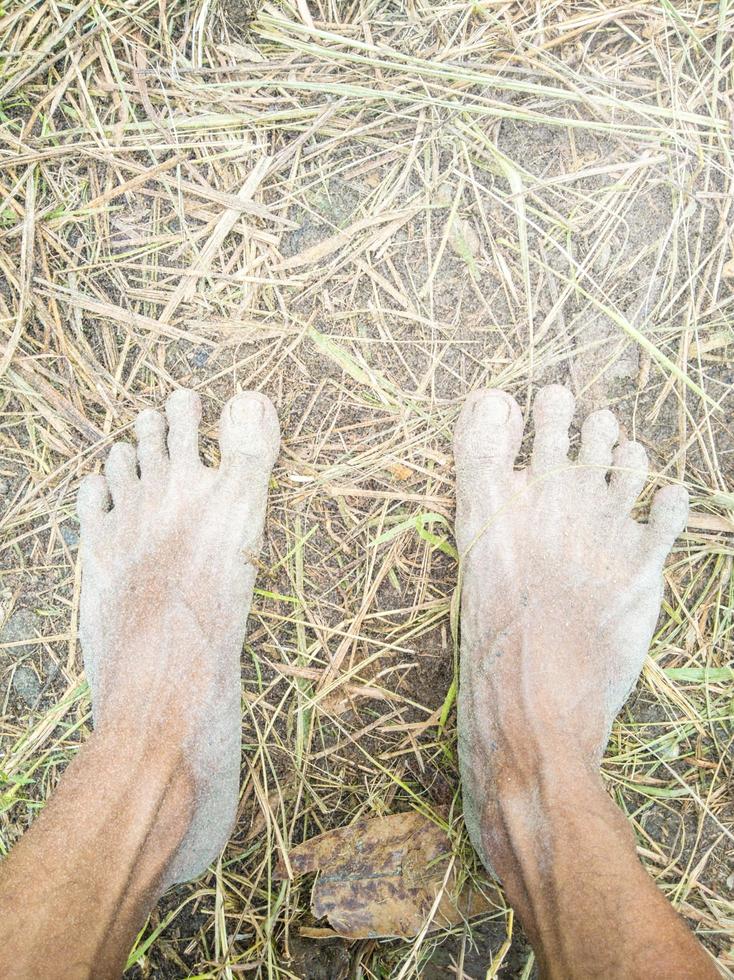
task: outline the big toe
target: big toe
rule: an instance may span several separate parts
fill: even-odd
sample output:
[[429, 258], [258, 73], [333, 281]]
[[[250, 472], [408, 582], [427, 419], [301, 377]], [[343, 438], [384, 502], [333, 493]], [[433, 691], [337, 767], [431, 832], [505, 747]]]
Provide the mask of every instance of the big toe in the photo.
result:
[[258, 478], [266, 483], [279, 451], [280, 443], [280, 429], [276, 410], [271, 400], [264, 394], [254, 391], [245, 391], [236, 395], [226, 403], [221, 417], [219, 437], [223, 472], [228, 479], [238, 481], [247, 478]]
[[523, 428], [522, 413], [515, 399], [507, 393], [498, 389], [483, 389], [471, 393], [467, 398], [458, 419], [454, 435], [454, 452], [459, 478], [471, 477], [473, 470], [492, 471], [502, 474], [511, 472], [521, 444]]

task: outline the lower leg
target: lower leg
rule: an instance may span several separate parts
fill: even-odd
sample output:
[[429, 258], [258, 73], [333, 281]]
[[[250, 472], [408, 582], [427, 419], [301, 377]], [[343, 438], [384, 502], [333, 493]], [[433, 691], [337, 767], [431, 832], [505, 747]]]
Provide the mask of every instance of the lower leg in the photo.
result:
[[167, 873], [190, 825], [195, 803], [194, 781], [185, 760], [170, 738], [161, 740], [151, 728], [112, 725], [103, 733], [94, 733], [65, 772], [54, 797], [32, 827], [0, 867], [0, 975], [7, 979], [46, 976], [51, 962], [57, 978], [119, 977], [136, 935], [163, 890]]
[[[512, 467], [522, 438], [522, 415], [514, 400], [498, 390], [471, 395], [456, 426], [455, 451], [457, 470], [457, 530], [462, 576], [462, 630], [459, 744], [466, 821], [472, 840], [486, 864], [498, 874], [532, 941], [545, 976], [569, 978], [716, 977], [713, 964], [638, 863], [631, 829], [604, 791], [597, 769], [614, 719], [639, 675], [659, 612], [663, 561], [685, 520], [688, 499], [675, 487], [657, 493], [648, 527], [635, 523], [628, 514], [646, 477], [645, 453], [637, 443], [622, 443], [613, 454], [618, 428], [610, 412], [597, 412], [584, 422], [578, 463], [570, 464], [567, 457], [573, 400], [568, 390], [555, 385], [539, 392], [535, 406], [535, 443], [529, 468], [518, 472]], [[605, 474], [615, 464], [609, 484]]]
[[278, 450], [278, 423], [272, 403], [256, 393], [239, 394], [226, 405], [220, 424], [221, 465], [215, 470], [202, 465], [198, 452], [199, 399], [193, 391], [176, 391], [167, 403], [168, 425], [157, 412], [145, 411], [137, 419], [138, 448], [119, 443], [110, 452], [103, 477], [88, 477], [80, 490], [82, 581], [80, 632], [87, 676], [91, 687], [95, 731], [62, 778], [54, 798], [0, 868], [0, 976], [21, 978], [45, 976], [52, 961], [55, 978], [111, 977], [120, 974], [134, 937], [160, 894], [171, 884], [200, 875], [226, 844], [236, 815], [240, 758], [240, 656], [255, 577], [254, 566], [264, 522], [269, 475]]
[[716, 977], [717, 972], [699, 944], [646, 873], [637, 857], [631, 827], [606, 793], [597, 772], [587, 763], [569, 754], [567, 745], [544, 740], [540, 749], [526, 733], [523, 762], [513, 752], [494, 760], [497, 794], [479, 811], [484, 852], [504, 886], [509, 903], [516, 909], [535, 950], [543, 977], [568, 979], [593, 976], [637, 980], [660, 976], [670, 980]]

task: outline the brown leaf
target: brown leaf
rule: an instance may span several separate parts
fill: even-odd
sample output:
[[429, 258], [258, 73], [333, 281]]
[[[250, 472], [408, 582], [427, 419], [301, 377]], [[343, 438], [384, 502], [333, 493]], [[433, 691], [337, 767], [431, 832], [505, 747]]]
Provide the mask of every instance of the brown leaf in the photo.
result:
[[387, 469], [397, 480], [402, 481], [409, 479], [412, 475], [413, 471], [402, 463], [396, 462], [392, 462], [387, 465]]
[[[294, 848], [288, 856], [295, 874], [319, 872], [312, 891], [311, 903], [313, 915], [318, 918], [325, 916], [336, 932], [349, 939], [371, 938], [387, 936], [412, 937], [422, 931], [440, 892], [441, 893], [428, 929], [446, 928], [492, 908], [497, 889], [489, 883], [482, 891], [462, 879], [446, 832], [429, 819], [415, 811], [378, 818], [364, 818], [347, 827], [324, 833]], [[277, 871], [284, 877], [285, 871], [282, 863]]]

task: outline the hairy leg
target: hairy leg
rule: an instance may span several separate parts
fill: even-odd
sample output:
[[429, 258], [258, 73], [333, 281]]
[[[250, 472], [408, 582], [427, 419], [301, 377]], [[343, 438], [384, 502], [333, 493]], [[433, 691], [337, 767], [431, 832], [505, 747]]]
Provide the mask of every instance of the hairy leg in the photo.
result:
[[67, 768], [51, 801], [0, 867], [0, 975], [6, 980], [29, 980], [50, 975], [61, 980], [106, 979], [120, 977], [133, 940], [164, 888], [172, 862], [187, 833], [195, 807], [195, 787], [185, 758], [168, 742], [135, 726], [120, 728], [111, 725], [103, 732], [95, 732]]
[[80, 629], [86, 671], [91, 686], [95, 732], [63, 776], [55, 797], [0, 868], [0, 975], [21, 978], [45, 975], [51, 956], [58, 978], [109, 977], [120, 974], [131, 944], [147, 913], [168, 884], [200, 875], [226, 844], [237, 808], [240, 755], [240, 653], [256, 575], [254, 566], [263, 528], [269, 475], [280, 445], [276, 412], [267, 398], [252, 392], [239, 394], [226, 405], [220, 423], [221, 466], [214, 470], [202, 465], [198, 451], [199, 397], [182, 389], [168, 398], [167, 423], [159, 413], [146, 410], [136, 421], [137, 449], [120, 442], [111, 449], [103, 477], [87, 477], [80, 490], [82, 582]]
[[485, 864], [499, 876], [529, 935], [545, 977], [572, 978], [716, 977], [714, 965], [638, 863], [631, 829], [604, 791], [597, 769], [614, 719], [639, 676], [660, 608], [663, 562], [687, 515], [687, 494], [674, 486], [657, 493], [647, 527], [632, 521], [629, 512], [646, 478], [646, 456], [640, 444], [625, 441], [613, 452], [619, 429], [611, 412], [597, 412], [585, 420], [578, 462], [568, 462], [568, 430], [575, 406], [570, 392], [559, 385], [540, 390], [534, 406], [535, 438], [530, 467], [520, 472], [513, 470], [523, 431], [521, 411], [513, 398], [495, 389], [472, 394], [464, 407], [454, 436], [457, 473], [457, 539], [461, 556], [462, 593], [459, 746], [466, 822], [473, 842]]

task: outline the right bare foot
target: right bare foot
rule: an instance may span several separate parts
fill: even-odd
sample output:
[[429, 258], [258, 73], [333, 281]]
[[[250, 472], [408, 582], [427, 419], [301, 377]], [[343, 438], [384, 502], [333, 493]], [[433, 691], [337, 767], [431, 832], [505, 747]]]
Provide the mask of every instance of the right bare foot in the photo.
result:
[[459, 751], [466, 823], [474, 846], [489, 868], [502, 834], [497, 801], [511, 799], [531, 808], [538, 770], [589, 768], [599, 765], [613, 720], [635, 684], [648, 649], [661, 604], [663, 563], [688, 514], [685, 488], [670, 486], [656, 493], [647, 527], [632, 520], [629, 513], [648, 475], [645, 451], [637, 442], [623, 442], [612, 452], [619, 428], [608, 410], [591, 414], [584, 423], [578, 462], [570, 463], [567, 457], [574, 400], [567, 388], [555, 385], [540, 390], [534, 405], [535, 437], [531, 466], [520, 472], [512, 470], [524, 430], [521, 412], [515, 400], [500, 390], [477, 391], [468, 397], [456, 428], [457, 507], [456, 533], [461, 559], [461, 681], [458, 707]]
[[136, 420], [137, 446], [117, 442], [110, 451], [103, 475], [86, 477], [80, 489], [78, 507], [81, 524], [82, 581], [80, 630], [86, 673], [91, 687], [95, 730], [131, 733], [153, 746], [152, 760], [175, 755], [184, 759], [195, 791], [192, 821], [162, 885], [199, 876], [219, 853], [231, 831], [237, 807], [240, 763], [240, 656], [255, 578], [254, 560], [259, 552], [271, 469], [279, 451], [279, 425], [271, 400], [256, 392], [241, 392], [226, 404], [220, 422], [221, 465], [216, 470], [203, 465], [199, 455], [197, 431], [202, 408], [198, 394], [181, 388], [168, 398], [165, 418], [153, 409], [142, 412]]

